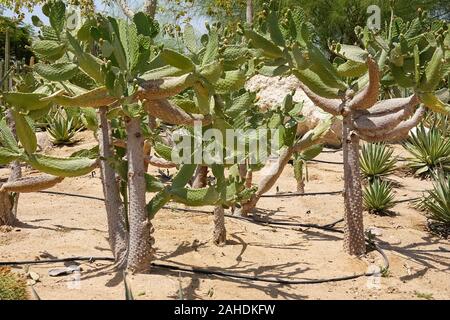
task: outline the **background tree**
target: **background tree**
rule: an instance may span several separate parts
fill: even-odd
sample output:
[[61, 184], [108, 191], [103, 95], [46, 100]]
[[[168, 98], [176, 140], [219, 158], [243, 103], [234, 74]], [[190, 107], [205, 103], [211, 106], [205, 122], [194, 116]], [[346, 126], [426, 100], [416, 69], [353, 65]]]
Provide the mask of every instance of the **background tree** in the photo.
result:
[[6, 17], [0, 16], [0, 48], [5, 48], [6, 31], [8, 30], [9, 34], [10, 42], [10, 54], [13, 60], [20, 60], [25, 59], [27, 63], [32, 55], [32, 52], [28, 48], [32, 35], [32, 31], [30, 27], [14, 20]]

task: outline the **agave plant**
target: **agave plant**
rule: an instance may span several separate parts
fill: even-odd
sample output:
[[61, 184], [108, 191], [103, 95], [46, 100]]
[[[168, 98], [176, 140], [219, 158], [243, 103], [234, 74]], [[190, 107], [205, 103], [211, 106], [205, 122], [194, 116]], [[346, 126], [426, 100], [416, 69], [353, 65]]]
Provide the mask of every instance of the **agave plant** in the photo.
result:
[[446, 227], [450, 227], [450, 176], [448, 175], [441, 174], [436, 177], [432, 190], [427, 192], [420, 204], [420, 208], [425, 210], [426, 214], [428, 218], [437, 223], [441, 224]]
[[434, 128], [426, 129], [423, 125], [417, 127], [416, 132], [411, 132], [410, 136], [404, 144], [405, 149], [413, 156], [408, 159], [408, 166], [413, 170], [416, 175], [423, 176], [430, 176], [432, 173], [437, 171], [450, 172], [450, 139], [442, 136], [438, 129]]
[[393, 149], [385, 144], [381, 143], [367, 143], [362, 146], [360, 154], [360, 158], [361, 170], [362, 176], [367, 179], [371, 182], [375, 179], [388, 175], [394, 171], [396, 162], [397, 159], [392, 157], [393, 153]]
[[47, 129], [48, 134], [52, 137], [52, 143], [55, 145], [70, 145], [74, 143], [74, 136], [81, 130], [76, 128], [76, 121], [74, 117], [70, 116], [62, 110], [58, 110], [51, 115], [47, 117], [48, 128]]
[[375, 179], [365, 187], [363, 191], [363, 202], [365, 209], [371, 213], [380, 214], [387, 214], [389, 209], [391, 209], [394, 205], [394, 197], [392, 187], [389, 182], [378, 179]]

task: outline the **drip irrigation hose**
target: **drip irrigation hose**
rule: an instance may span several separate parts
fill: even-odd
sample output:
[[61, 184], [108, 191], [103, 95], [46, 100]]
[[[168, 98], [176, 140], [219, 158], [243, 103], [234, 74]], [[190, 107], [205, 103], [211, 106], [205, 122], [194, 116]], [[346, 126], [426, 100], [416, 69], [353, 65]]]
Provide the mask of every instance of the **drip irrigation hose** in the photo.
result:
[[326, 164], [341, 165], [345, 164], [342, 162], [327, 161], [323, 160], [313, 159], [308, 161], [313, 162]]
[[342, 194], [343, 191], [331, 191], [327, 192], [314, 192], [306, 193], [294, 192], [290, 192], [271, 194], [265, 194], [261, 195], [261, 198], [272, 198], [281, 197], [308, 196], [328, 195], [333, 195]]
[[[150, 265], [154, 267], [162, 269], [167, 269], [174, 272], [179, 271], [197, 274], [210, 275], [220, 277], [239, 279], [254, 281], [289, 285], [304, 284], [317, 284], [322, 283], [344, 281], [364, 277], [376, 276], [380, 275], [380, 272], [362, 273], [346, 276], [318, 279], [313, 279], [295, 280], [283, 278], [265, 277], [255, 276], [222, 271], [196, 267], [180, 266], [172, 263], [170, 264], [154, 262]], [[64, 262], [86, 261], [90, 262], [99, 261], [108, 261], [115, 262], [114, 258], [110, 257], [73, 257], [69, 258], [60, 258], [32, 261], [18, 261], [6, 262], [0, 261], [0, 266], [14, 266], [25, 265], [46, 264]], [[371, 242], [367, 242], [382, 256], [384, 264], [383, 270], [387, 270], [389, 267], [389, 261], [384, 251], [375, 244]]]
[[104, 198], [96, 197], [93, 196], [76, 194], [63, 192], [47, 191], [38, 191], [38, 193], [56, 195], [61, 195], [73, 197], [84, 198], [94, 200], [103, 201], [104, 203], [105, 199]]

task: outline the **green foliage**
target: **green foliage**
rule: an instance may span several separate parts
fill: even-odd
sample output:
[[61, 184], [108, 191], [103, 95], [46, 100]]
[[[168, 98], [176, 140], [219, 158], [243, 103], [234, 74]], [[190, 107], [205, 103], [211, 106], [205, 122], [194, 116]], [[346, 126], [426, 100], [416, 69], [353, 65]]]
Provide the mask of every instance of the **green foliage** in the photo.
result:
[[26, 280], [14, 274], [11, 270], [7, 268], [1, 267], [0, 270], [0, 300], [28, 300], [29, 296], [27, 290]]
[[55, 145], [70, 145], [74, 143], [73, 139], [75, 135], [79, 130], [76, 126], [76, 117], [70, 116], [65, 112], [59, 110], [54, 113], [48, 116], [47, 119], [48, 126], [47, 131], [50, 135], [52, 139], [52, 143]]
[[360, 160], [361, 170], [362, 176], [370, 181], [388, 175], [394, 171], [397, 158], [392, 157], [393, 153], [393, 149], [385, 144], [379, 143], [371, 144], [373, 143], [367, 143], [362, 146], [360, 154]]
[[411, 132], [409, 138], [404, 144], [405, 149], [413, 156], [408, 159], [408, 166], [413, 170], [416, 175], [424, 176], [428, 176], [434, 172], [439, 171], [450, 172], [450, 139], [442, 136], [436, 128], [427, 129], [422, 125], [417, 127], [416, 132]]
[[363, 189], [363, 202], [365, 209], [371, 213], [380, 214], [387, 214], [389, 210], [394, 206], [394, 197], [391, 184], [389, 182], [380, 180], [381, 179], [376, 179], [371, 183]]
[[37, 170], [54, 176], [65, 177], [73, 177], [88, 174], [97, 166], [97, 159], [91, 159], [82, 157], [60, 158], [43, 155], [34, 153], [36, 145], [36, 137], [28, 121], [23, 117], [17, 129], [18, 136], [25, 150], [21, 148], [13, 138], [12, 132], [7, 126], [5, 121], [0, 121], [0, 142], [2, 146], [0, 149], [0, 163], [7, 164], [12, 161], [17, 160], [25, 162]]
[[446, 227], [450, 227], [450, 179], [449, 175], [446, 176], [440, 173], [436, 178], [433, 184], [433, 189], [427, 192], [423, 199], [421, 201], [419, 205], [421, 209], [425, 210], [427, 217], [433, 221], [445, 225]]
[[0, 48], [5, 48], [5, 34], [7, 29], [10, 36], [10, 53], [13, 58], [18, 61], [23, 59], [27, 62], [31, 59], [32, 53], [28, 47], [30, 44], [32, 35], [32, 31], [30, 27], [20, 22], [15, 21], [9, 18], [0, 15]]

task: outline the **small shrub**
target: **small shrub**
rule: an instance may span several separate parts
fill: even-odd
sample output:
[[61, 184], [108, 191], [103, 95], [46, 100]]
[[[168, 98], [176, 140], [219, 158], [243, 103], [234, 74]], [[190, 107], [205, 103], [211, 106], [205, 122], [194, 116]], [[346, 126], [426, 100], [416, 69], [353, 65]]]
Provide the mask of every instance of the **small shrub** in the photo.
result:
[[28, 298], [27, 286], [24, 279], [19, 277], [12, 272], [9, 268], [0, 268], [0, 300], [27, 300]]
[[374, 179], [382, 177], [392, 173], [395, 168], [395, 164], [397, 159], [392, 156], [393, 152], [393, 149], [384, 144], [380, 143], [368, 143], [363, 145], [360, 155], [361, 172], [364, 178], [368, 179], [369, 181], [373, 181]]
[[363, 198], [364, 206], [367, 211], [371, 213], [382, 214], [388, 214], [389, 209], [391, 209], [394, 205], [394, 197], [391, 184], [386, 181], [382, 181], [379, 179], [374, 179], [374, 181], [364, 188], [363, 193]]
[[450, 172], [450, 139], [443, 137], [437, 128], [426, 129], [423, 125], [417, 127], [416, 133], [412, 132], [404, 145], [405, 149], [413, 156], [408, 159], [408, 166], [413, 170], [416, 175], [425, 176], [430, 176], [432, 173], [440, 170], [444, 172]]

